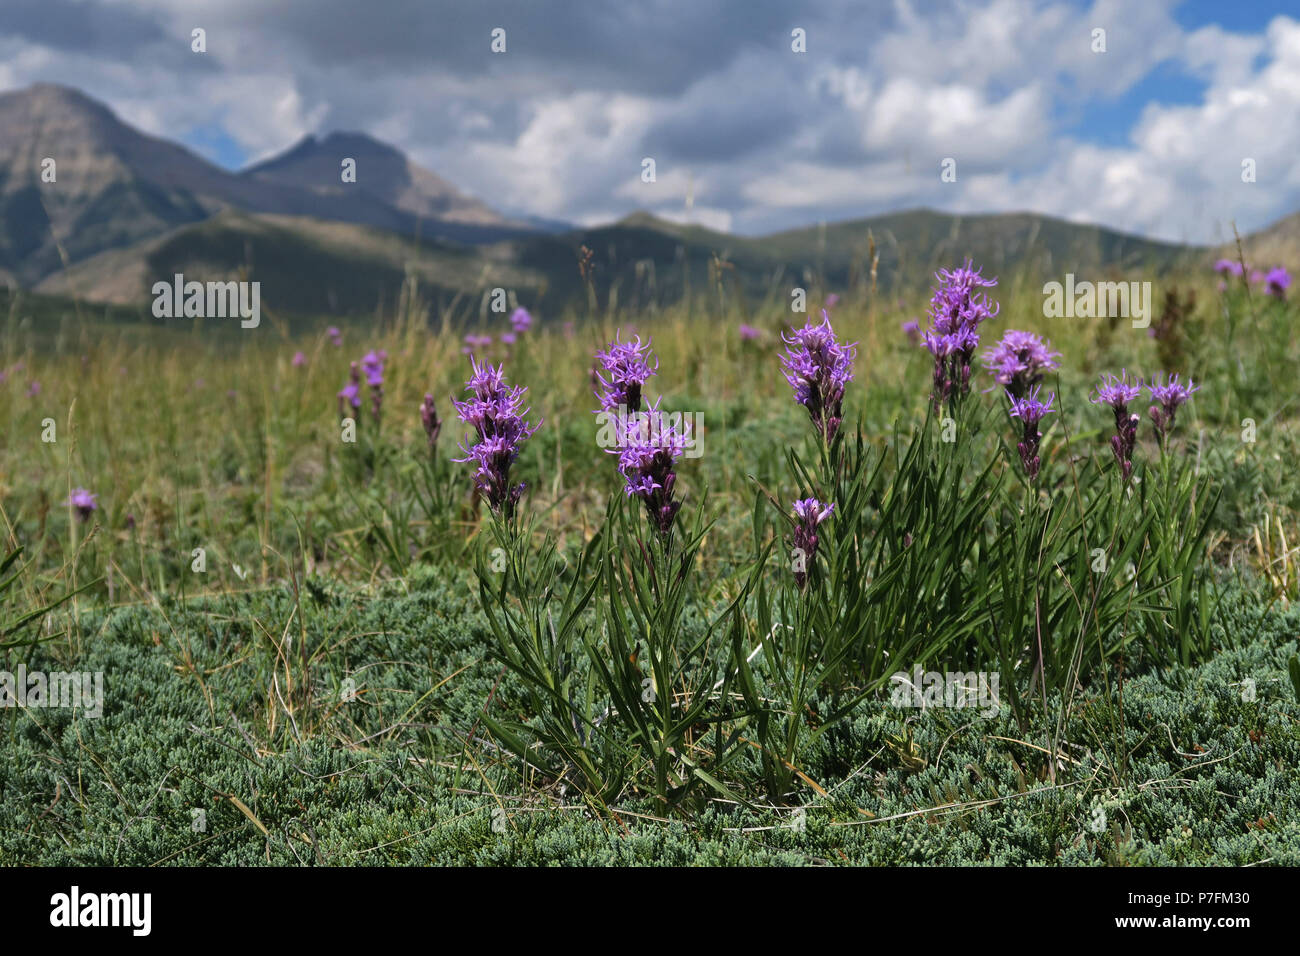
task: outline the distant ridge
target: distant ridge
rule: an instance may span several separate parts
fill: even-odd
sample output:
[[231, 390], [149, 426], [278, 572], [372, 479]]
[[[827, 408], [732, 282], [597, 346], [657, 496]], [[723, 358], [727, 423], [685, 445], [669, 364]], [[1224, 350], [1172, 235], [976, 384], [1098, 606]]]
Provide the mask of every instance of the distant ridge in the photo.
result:
[[[437, 175], [414, 164], [401, 152], [364, 134], [335, 132], [323, 138], [308, 135], [286, 151], [247, 169], [241, 175], [254, 181], [308, 188], [318, 193], [339, 197], [350, 191], [361, 192], [390, 207], [414, 216], [482, 226], [503, 226], [508, 220], [482, 202], [466, 195]], [[355, 185], [341, 183], [341, 163], [345, 157], [356, 161], [358, 177]]]
[[[365, 225], [408, 234], [481, 242], [534, 231], [528, 223], [510, 223], [480, 202], [459, 193], [435, 175], [410, 163], [398, 151], [358, 134], [301, 143], [290, 152], [241, 174], [227, 172], [179, 145], [143, 134], [121, 121], [108, 107], [72, 88], [50, 84], [0, 94], [0, 272], [19, 285], [31, 286], [66, 265], [156, 236], [231, 208], [257, 213], [306, 216]], [[323, 165], [330, 142], [365, 156], [361, 169], [368, 188], [341, 189], [338, 160], [334, 160], [330, 177], [314, 178], [313, 166]], [[41, 182], [41, 162], [46, 156], [56, 160], [56, 183]]]

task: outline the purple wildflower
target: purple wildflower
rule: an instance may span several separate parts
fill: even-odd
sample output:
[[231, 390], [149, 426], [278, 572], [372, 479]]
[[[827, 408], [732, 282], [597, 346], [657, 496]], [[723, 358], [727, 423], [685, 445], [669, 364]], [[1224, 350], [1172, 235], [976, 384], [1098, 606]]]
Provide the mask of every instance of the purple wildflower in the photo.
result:
[[521, 483], [512, 487], [509, 482], [510, 468], [518, 456], [521, 444], [536, 431], [538, 426], [524, 420], [529, 410], [520, 408], [526, 388], [505, 385], [501, 367], [480, 366], [471, 358], [473, 374], [465, 387], [473, 396], [465, 401], [452, 401], [460, 419], [474, 428], [479, 442], [469, 449], [462, 448], [467, 457], [453, 460], [463, 462], [476, 461], [475, 488], [486, 497], [492, 510], [508, 519], [512, 517], [525, 486]]
[[301, 351], [297, 351], [292, 358], [291, 363], [292, 367], [297, 368], [305, 366], [307, 362], [305, 354]]
[[928, 310], [931, 327], [923, 334], [923, 343], [935, 358], [933, 400], [939, 406], [969, 392], [970, 364], [979, 342], [978, 326], [998, 313], [998, 306], [977, 289], [996, 286], [997, 279], [983, 279], [979, 269], [973, 269], [969, 258], [963, 267], [955, 270], [941, 270], [935, 275], [940, 282], [933, 292]]
[[515, 334], [521, 334], [532, 329], [534, 323], [533, 316], [525, 309], [520, 307], [515, 309], [510, 318], [511, 325]]
[[1050, 343], [1046, 343], [1033, 333], [1008, 329], [994, 348], [984, 354], [984, 365], [997, 382], [1015, 397], [1023, 397], [1031, 387], [1040, 383], [1046, 371], [1058, 369], [1060, 353], [1050, 351]]
[[794, 330], [790, 336], [781, 336], [789, 347], [781, 359], [786, 379], [794, 391], [795, 401], [806, 407], [814, 425], [827, 443], [833, 439], [842, 421], [842, 404], [846, 384], [854, 378], [853, 362], [856, 356], [856, 344], [843, 344], [837, 340], [827, 312], [823, 309], [821, 324], [814, 326], [810, 319], [802, 329]]
[[485, 335], [468, 334], [463, 338], [464, 346], [462, 349], [462, 354], [470, 355], [474, 354], [475, 349], [485, 349], [491, 346], [493, 340], [491, 336]]
[[1272, 269], [1266, 274], [1265, 279], [1268, 293], [1278, 299], [1284, 299], [1291, 280], [1289, 275], [1285, 268], [1279, 266]]
[[350, 382], [337, 393], [339, 412], [341, 418], [349, 416], [348, 406], [354, 411], [360, 408], [361, 403], [360, 392], [360, 372], [357, 362], [352, 362], [350, 368]]
[[1162, 444], [1168, 432], [1173, 429], [1178, 408], [1187, 402], [1193, 393], [1201, 388], [1189, 378], [1186, 384], [1181, 383], [1177, 374], [1166, 377], [1162, 373], [1146, 386], [1153, 404], [1149, 410], [1152, 423]]
[[[617, 411], [622, 408], [635, 413], [641, 409], [642, 389], [649, 377], [657, 374], [658, 360], [650, 351], [650, 342], [642, 343], [639, 336], [627, 342], [620, 342], [616, 333], [616, 338], [605, 351], [595, 353], [599, 364], [592, 372], [594, 391], [601, 404], [601, 410], [606, 412]], [[651, 358], [654, 362], [653, 368], [650, 363]]]
[[794, 577], [797, 585], [801, 590], [806, 586], [808, 570], [815, 556], [819, 542], [817, 531], [818, 526], [831, 515], [834, 509], [834, 503], [824, 504], [812, 497], [794, 501], [792, 508], [797, 520], [792, 540]]
[[831, 292], [826, 298], [824, 306], [826, 310], [830, 310], [836, 307], [840, 300], [840, 295]]
[[676, 464], [694, 440], [689, 427], [683, 424], [682, 416], [660, 411], [658, 399], [644, 411], [639, 411], [621, 420], [619, 447], [608, 452], [619, 454], [619, 469], [626, 481], [625, 494], [642, 498], [652, 525], [665, 540], [670, 534], [675, 517], [682, 504], [673, 497]]
[[921, 334], [918, 320], [914, 319], [909, 319], [901, 324], [901, 330], [907, 337], [911, 345], [916, 346], [921, 344]]
[[342, 347], [342, 331], [337, 327], [331, 326], [326, 331], [327, 336], [335, 347]]
[[76, 510], [79, 520], [86, 522], [97, 508], [97, 494], [93, 494], [83, 488], [77, 488], [70, 495], [67, 503]]
[[1092, 404], [1109, 406], [1114, 414], [1116, 434], [1111, 438], [1110, 445], [1126, 482], [1130, 477], [1133, 467], [1132, 457], [1137, 438], [1137, 426], [1140, 419], [1138, 414], [1129, 412], [1128, 405], [1137, 399], [1143, 387], [1141, 380], [1136, 378], [1130, 382], [1127, 378], [1127, 371], [1122, 369], [1120, 377], [1105, 373], [1091, 400]]
[[376, 352], [372, 350], [363, 357], [360, 363], [361, 369], [366, 376], [367, 384], [372, 386], [383, 384], [383, 378], [384, 366], [387, 359], [387, 351]]
[[363, 357], [360, 363], [361, 370], [371, 391], [371, 407], [372, 415], [376, 422], [380, 421], [384, 392], [383, 386], [384, 380], [384, 368], [387, 357], [387, 352], [382, 350], [377, 352], [372, 350]]
[[1243, 276], [1244, 270], [1242, 265], [1238, 260], [1224, 259], [1219, 259], [1214, 266], [1214, 271], [1221, 275], [1239, 278]]
[[1052, 393], [1044, 404], [1038, 397], [1042, 386], [1036, 386], [1023, 397], [1013, 396], [1008, 390], [1007, 394], [1011, 402], [1010, 415], [1014, 417], [1020, 418], [1024, 427], [1022, 439], [1017, 446], [1026, 475], [1031, 481], [1036, 479], [1040, 469], [1039, 444], [1042, 436], [1038, 429], [1038, 424], [1046, 415], [1055, 411], [1051, 406], [1056, 394]]
[[741, 323], [738, 328], [739, 336], [742, 341], [757, 341], [761, 336], [761, 330], [746, 323]]
[[41, 392], [41, 386], [39, 382], [40, 381], [32, 380], [29, 385], [28, 389], [26, 393], [27, 397], [37, 397]]

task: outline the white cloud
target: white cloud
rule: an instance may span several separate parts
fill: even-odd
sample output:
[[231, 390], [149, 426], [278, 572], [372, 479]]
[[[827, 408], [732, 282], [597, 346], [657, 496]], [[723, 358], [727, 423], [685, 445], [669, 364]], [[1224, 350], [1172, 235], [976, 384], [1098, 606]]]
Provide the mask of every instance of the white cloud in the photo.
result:
[[[1119, 227], [1166, 239], [1211, 241], [1223, 238], [1234, 219], [1242, 229], [1257, 228], [1300, 207], [1300, 167], [1294, 159], [1300, 150], [1300, 23], [1280, 16], [1272, 22], [1258, 51], [1266, 57], [1260, 68], [1248, 67], [1250, 44], [1226, 43], [1221, 48], [1225, 60], [1221, 68], [1208, 61], [1210, 32], [1188, 44], [1188, 60], [1215, 78], [1198, 104], [1182, 106], [1148, 105], [1134, 129], [1128, 147], [1106, 149], [1064, 140], [1059, 158], [1039, 173], [1007, 188], [1021, 191], [1042, 211]], [[1255, 160], [1257, 182], [1242, 182], [1242, 161]]]
[[[0, 89], [44, 79], [79, 86], [152, 134], [175, 138], [219, 126], [254, 159], [285, 148], [307, 132], [360, 128], [397, 145], [451, 181], [502, 209], [581, 221], [616, 218], [638, 208], [716, 228], [774, 229], [919, 205], [965, 211], [1033, 210], [1174, 239], [1216, 240], [1229, 220], [1253, 229], [1300, 207], [1300, 23], [1278, 15], [1263, 33], [1246, 35], [1210, 25], [1186, 32], [1171, 16], [1176, 0], [1095, 0], [1087, 7], [1064, 0], [956, 0], [946, 5], [909, 0], [822, 0], [797, 11], [808, 31], [809, 53], [793, 54], [784, 20], [757, 3], [749, 20], [710, 15], [697, 0], [658, 0], [652, 13], [610, 8], [594, 23], [577, 12], [516, 10], [509, 58], [466, 57], [465, 45], [481, 26], [459, 0], [405, 5], [409, 27], [395, 33], [382, 8], [359, 13], [339, 0], [321, 0], [321, 13], [306, 20], [292, 5], [261, 0], [121, 0], [110, 7], [150, 19], [158, 28], [130, 58], [104, 46], [56, 50], [36, 32], [0, 36]], [[1091, 136], [1079, 121], [1102, 114], [1160, 66], [1206, 85], [1196, 103], [1149, 102], [1124, 136]], [[659, 22], [676, 8], [692, 27], [677, 46], [649, 55], [671, 32]], [[189, 29], [207, 26], [209, 54], [188, 53]], [[958, 183], [939, 183], [939, 160], [951, 156], [958, 162]], [[658, 183], [641, 183], [641, 159], [656, 157]], [[1258, 183], [1240, 182], [1241, 160], [1257, 161]], [[1107, 52], [1092, 52], [1092, 30], [1106, 29]], [[720, 10], [748, 11], [741, 1], [718, 0]], [[578, 42], [589, 28], [604, 44]], [[390, 60], [373, 54], [406, 43]], [[685, 212], [687, 190], [693, 190], [695, 209]], [[625, 70], [610, 45], [628, 56]]]
[[464, 162], [480, 169], [487, 177], [501, 184], [496, 201], [528, 208], [542, 215], [562, 216], [594, 200], [601, 203], [629, 182], [639, 181], [642, 157], [635, 146], [653, 118], [653, 105], [642, 97], [586, 92], [540, 101], [519, 137], [510, 144], [482, 143], [470, 146]]

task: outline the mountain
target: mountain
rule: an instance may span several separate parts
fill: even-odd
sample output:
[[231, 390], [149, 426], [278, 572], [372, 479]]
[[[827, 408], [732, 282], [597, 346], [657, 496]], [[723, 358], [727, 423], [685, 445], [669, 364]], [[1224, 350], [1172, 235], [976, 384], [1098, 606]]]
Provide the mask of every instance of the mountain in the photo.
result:
[[[381, 204], [415, 217], [480, 226], [524, 226], [521, 222], [512, 224], [485, 204], [464, 194], [437, 175], [414, 164], [401, 152], [364, 134], [335, 132], [322, 139], [309, 135], [280, 155], [247, 169], [242, 175], [247, 179], [291, 188], [304, 187], [332, 199], [358, 192]], [[348, 157], [356, 163], [356, 183], [341, 182], [341, 164]]]
[[[1300, 265], [1300, 211], [1281, 219], [1259, 231], [1242, 238], [1242, 246], [1248, 266], [1266, 271], [1273, 266], [1284, 265], [1294, 273]], [[1221, 256], [1235, 260], [1238, 256], [1236, 243], [1224, 243], [1219, 252]]]
[[[242, 174], [227, 172], [176, 144], [142, 134], [117, 118], [109, 108], [76, 90], [52, 84], [41, 84], [0, 95], [0, 278], [17, 285], [32, 286], [55, 271], [105, 251], [128, 246], [205, 219], [225, 209], [354, 223], [401, 233], [480, 243], [533, 231], [528, 224], [510, 222], [406, 160], [399, 152], [366, 137], [347, 134], [299, 144], [287, 153]], [[323, 170], [332, 149], [345, 146], [361, 153], [366, 189], [331, 188]], [[42, 182], [42, 163], [47, 157], [55, 160], [55, 182]], [[339, 182], [338, 160], [333, 161], [332, 182]]]
[[637, 213], [610, 225], [553, 234], [531, 234], [476, 246], [436, 239], [418, 239], [374, 227], [295, 216], [246, 213], [232, 209], [126, 248], [110, 249], [45, 278], [35, 288], [40, 293], [122, 304], [147, 302], [151, 283], [179, 272], [209, 280], [248, 278], [262, 282], [262, 301], [274, 310], [303, 313], [364, 314], [392, 303], [406, 276], [416, 275], [427, 298], [445, 303], [458, 296], [477, 300], [485, 290], [499, 286], [513, 290], [524, 304], [553, 314], [585, 297], [577, 265], [581, 248], [591, 249], [594, 280], [600, 300], [638, 309], [669, 304], [687, 295], [712, 296], [721, 276], [729, 296], [740, 296], [748, 306], [765, 299], [786, 299], [792, 287], [845, 289], [870, 282], [869, 237], [877, 243], [877, 290], [889, 295], [926, 283], [934, 269], [970, 254], [989, 273], [1040, 283], [1072, 271], [1081, 276], [1104, 277], [1135, 268], [1154, 274], [1207, 257], [1206, 250], [1153, 242], [1103, 229], [1028, 214], [961, 216], [919, 210], [760, 237], [738, 237]]
[[408, 275], [418, 279], [423, 292], [478, 297], [483, 289], [500, 285], [517, 291], [522, 298], [535, 302], [548, 277], [508, 261], [492, 261], [473, 246], [439, 240], [417, 240], [401, 233], [358, 224], [227, 209], [205, 220], [180, 227], [129, 247], [108, 250], [47, 277], [35, 287], [40, 294], [107, 303], [148, 305], [153, 283], [180, 274], [205, 281], [244, 279], [260, 281], [263, 307], [298, 314], [365, 314], [394, 303]]

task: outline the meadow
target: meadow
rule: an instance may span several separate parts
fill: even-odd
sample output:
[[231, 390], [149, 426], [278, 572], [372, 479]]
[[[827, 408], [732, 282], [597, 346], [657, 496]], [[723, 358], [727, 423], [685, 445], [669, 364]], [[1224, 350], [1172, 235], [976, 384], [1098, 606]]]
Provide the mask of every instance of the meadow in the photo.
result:
[[[102, 671], [104, 716], [37, 707], [0, 709], [8, 757], [0, 770], [0, 861], [26, 863], [1252, 863], [1300, 861], [1296, 526], [1295, 302], [1207, 267], [1160, 278], [1150, 330], [1123, 319], [1044, 319], [1041, 279], [1000, 275], [964, 389], [960, 359], [943, 367], [921, 343], [930, 291], [809, 290], [806, 316], [775, 296], [757, 307], [733, 300], [723, 284], [679, 305], [630, 313], [592, 288], [586, 308], [511, 326], [511, 314], [452, 308], [436, 322], [412, 285], [392, 313], [343, 325], [270, 316], [259, 329], [141, 322], [11, 297], [0, 346], [0, 534], [12, 562], [0, 580], [0, 669]], [[1198, 385], [1158, 434], [1147, 389], [1129, 402], [1141, 421], [1127, 450], [1112, 407], [1089, 399], [1121, 369], [1146, 381], [1174, 373]], [[1012, 384], [1018, 402], [1050, 401], [1047, 413], [1014, 403], [980, 361], [1009, 329], [1038, 334], [1059, 357]], [[602, 441], [595, 411], [617, 398], [665, 426], [639, 461]], [[491, 481], [475, 492], [470, 448], [505, 436], [519, 454], [479, 453]], [[909, 689], [896, 675], [981, 675], [973, 702], [964, 683]], [[690, 413], [694, 441], [686, 455], [655, 410]], [[518, 400], [467, 354], [528, 391]], [[456, 409], [473, 374], [481, 407]], [[798, 402], [783, 369], [818, 393]]]

